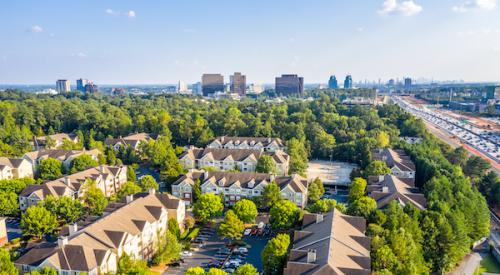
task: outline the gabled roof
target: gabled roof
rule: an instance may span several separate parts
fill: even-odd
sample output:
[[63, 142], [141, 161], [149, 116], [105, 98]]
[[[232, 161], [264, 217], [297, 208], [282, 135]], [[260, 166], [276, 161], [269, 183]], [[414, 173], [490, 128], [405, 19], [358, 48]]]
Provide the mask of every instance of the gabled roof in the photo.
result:
[[20, 158], [14, 158], [0, 157], [0, 166], [4, 166], [12, 168], [19, 168], [23, 161], [25, 161], [24, 159]]
[[[58, 134], [48, 135], [52, 140], [61, 142], [65, 139], [71, 140], [72, 141], [76, 138], [76, 134], [72, 133], [71, 134], [63, 133], [56, 133]], [[47, 136], [40, 136], [35, 139], [39, 142], [45, 142], [47, 138]]]
[[274, 142], [279, 146], [281, 147], [285, 146], [280, 138], [257, 137], [244, 137], [224, 136], [220, 136], [222, 137], [217, 137], [213, 142], [217, 142], [223, 146], [229, 143], [235, 144], [236, 145], [244, 143], [249, 144], [256, 144], [260, 143], [265, 147]]
[[33, 161], [42, 158], [54, 158], [63, 161], [69, 158], [73, 157], [73, 158], [84, 154], [89, 155], [96, 157], [100, 154], [100, 151], [96, 149], [88, 150], [73, 150], [51, 149], [43, 149], [40, 150], [29, 152], [24, 155], [24, 158], [27, 158]]
[[388, 205], [391, 201], [396, 200], [401, 204], [405, 205], [409, 203], [421, 210], [425, 210], [427, 206], [427, 202], [424, 194], [420, 193], [418, 189], [411, 186], [406, 183], [400, 179], [392, 175], [385, 175], [383, 181], [377, 183], [371, 184], [367, 187], [368, 192], [373, 199], [377, 201], [377, 207], [382, 208]]
[[411, 160], [409, 156], [402, 150], [395, 150], [387, 148], [382, 149], [377, 149], [373, 150], [372, 155], [372, 159], [385, 162], [389, 168], [396, 166], [402, 171], [416, 171], [415, 165]]
[[[371, 270], [370, 255], [370, 238], [366, 237], [364, 234], [366, 224], [364, 218], [345, 215], [336, 210], [334, 210], [324, 215], [320, 214], [306, 214], [304, 217], [304, 225], [302, 229], [294, 232], [293, 244], [287, 264], [284, 273], [288, 275], [299, 274], [370, 274]], [[308, 253], [314, 253], [315, 257], [308, 259]]]
[[263, 152], [262, 150], [246, 149], [224, 149], [208, 148], [204, 149], [196, 148], [188, 148], [179, 158], [181, 159], [187, 156], [192, 160], [201, 159], [209, 155], [216, 161], [222, 161], [230, 157], [235, 161], [243, 161], [248, 158], [253, 158], [256, 160], [260, 158], [263, 154], [270, 155], [275, 161], [278, 164], [286, 163], [290, 157], [286, 153], [281, 151], [273, 152]]
[[23, 264], [33, 266], [39, 266], [42, 262], [49, 261], [51, 264], [64, 270], [77, 271], [84, 271], [88, 272], [102, 264], [107, 254], [112, 253], [116, 253], [116, 248], [120, 247], [123, 243], [127, 240], [128, 236], [135, 236], [140, 234], [146, 223], [152, 223], [158, 220], [158, 213], [168, 213], [168, 209], [165, 206], [165, 200], [179, 200], [160, 194], [139, 194], [136, 199], [129, 203], [124, 205], [113, 212], [100, 218], [89, 225], [81, 229], [73, 235], [68, 237], [68, 243], [61, 247], [53, 243], [42, 243], [33, 247], [25, 254], [15, 261], [18, 264]]
[[105, 145], [114, 145], [120, 143], [124, 145], [129, 145], [135, 148], [137, 144], [143, 141], [147, 141], [151, 139], [151, 138], [150, 134], [146, 133], [136, 133], [125, 137], [113, 138], [109, 138], [104, 141]]

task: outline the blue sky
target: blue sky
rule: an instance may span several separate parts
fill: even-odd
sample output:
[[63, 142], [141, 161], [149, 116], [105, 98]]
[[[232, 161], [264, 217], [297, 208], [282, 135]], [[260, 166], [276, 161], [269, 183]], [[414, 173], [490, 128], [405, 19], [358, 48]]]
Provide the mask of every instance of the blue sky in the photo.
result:
[[59, 77], [74, 80], [82, 76], [101, 84], [175, 83], [180, 80], [191, 83], [199, 80], [202, 73], [222, 73], [228, 81], [230, 72], [240, 71], [247, 75], [248, 82], [272, 83], [275, 76], [284, 73], [296, 73], [302, 75], [308, 83], [326, 82], [331, 73], [342, 79], [346, 73], [352, 73], [355, 81], [395, 78], [404, 76], [433, 78], [438, 80], [461, 79], [468, 81], [500, 81], [500, 9], [495, 0], [249, 0], [231, 1], [227, 0], [139, 1], [122, 0], [52, 1], [19, 0], [0, 3], [0, 83], [54, 83]]

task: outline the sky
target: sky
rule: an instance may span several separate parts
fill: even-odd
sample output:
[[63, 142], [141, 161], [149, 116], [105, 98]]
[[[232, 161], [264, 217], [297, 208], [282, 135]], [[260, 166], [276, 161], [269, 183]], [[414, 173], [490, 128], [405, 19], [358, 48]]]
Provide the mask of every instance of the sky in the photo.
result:
[[355, 81], [409, 77], [441, 80], [500, 81], [500, 7], [496, 0], [241, 0], [173, 0], [169, 1], [109, 0], [53, 0], [49, 1], [29, 0], [4, 1], [0, 5], [0, 84], [52, 84], [58, 79], [70, 79], [73, 85], [77, 78], [88, 78], [98, 84], [159, 84], [176, 83], [180, 80], [189, 83], [200, 81], [202, 73], [222, 73], [228, 82], [230, 74], [236, 71], [246, 74], [248, 83], [273, 83], [276, 76], [287, 73], [299, 74], [304, 77], [306, 83], [325, 83], [332, 73], [342, 80], [349, 72]]

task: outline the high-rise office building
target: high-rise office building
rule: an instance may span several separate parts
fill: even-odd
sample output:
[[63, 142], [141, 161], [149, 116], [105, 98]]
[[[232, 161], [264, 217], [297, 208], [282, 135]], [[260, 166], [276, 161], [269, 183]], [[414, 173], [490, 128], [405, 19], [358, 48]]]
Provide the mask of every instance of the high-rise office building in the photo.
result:
[[330, 76], [330, 78], [328, 82], [328, 88], [331, 89], [338, 89], [338, 83], [335, 75], [331, 75], [333, 76]]
[[234, 74], [230, 76], [230, 89], [231, 93], [236, 93], [240, 95], [245, 95], [246, 89], [246, 76], [241, 74], [240, 72], [235, 72]]
[[394, 79], [390, 79], [388, 82], [388, 86], [394, 87], [396, 82], [395, 81]]
[[94, 82], [87, 82], [89, 83], [85, 85], [85, 92], [91, 94], [98, 93], [99, 91], [98, 86], [94, 84], [92, 83]]
[[70, 92], [71, 90], [70, 86], [70, 82], [69, 80], [61, 79], [56, 81], [56, 89], [59, 93]]
[[203, 74], [202, 79], [202, 92], [203, 96], [209, 96], [214, 94], [217, 92], [223, 92], [224, 90], [224, 77], [220, 74]]
[[285, 74], [280, 77], [276, 77], [275, 80], [275, 90], [278, 95], [284, 95], [282, 96], [293, 95], [299, 95], [303, 94], [304, 88], [304, 82], [303, 77], [298, 77], [297, 75], [293, 74]]
[[404, 78], [404, 86], [406, 90], [407, 90], [411, 89], [412, 85], [412, 79], [410, 78]]
[[201, 82], [197, 82], [193, 84], [192, 83], [191, 90], [192, 88], [192, 93], [195, 95], [201, 95], [202, 93], [202, 89]]
[[85, 87], [88, 83], [88, 80], [87, 79], [83, 79], [81, 78], [76, 80], [77, 88], [78, 91], [85, 92]]
[[351, 75], [347, 75], [344, 81], [344, 89], [352, 89], [353, 85], [352, 75], [351, 77]]
[[177, 92], [182, 93], [184, 93], [188, 91], [188, 87], [186, 83], [182, 81], [179, 81], [178, 84], [177, 88]]

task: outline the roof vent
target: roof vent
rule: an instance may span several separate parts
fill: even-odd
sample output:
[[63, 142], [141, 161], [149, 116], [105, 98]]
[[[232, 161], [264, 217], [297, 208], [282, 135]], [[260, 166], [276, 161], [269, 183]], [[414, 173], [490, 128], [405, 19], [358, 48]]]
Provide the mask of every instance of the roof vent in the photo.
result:
[[78, 226], [77, 223], [73, 223], [75, 224], [69, 224], [69, 236], [73, 236], [78, 230]]
[[134, 199], [134, 197], [132, 193], [131, 195], [127, 195], [126, 198], [126, 202], [127, 204], [132, 202]]
[[149, 194], [152, 195], [154, 195], [156, 191], [156, 189], [154, 188], [150, 188], [149, 190]]
[[321, 214], [316, 214], [316, 223], [319, 223], [323, 221], [323, 215]]
[[383, 186], [382, 188], [382, 192], [385, 193], [389, 193], [389, 189], [388, 186]]
[[64, 236], [62, 236], [58, 238], [58, 246], [61, 248], [68, 244], [68, 237]]
[[317, 259], [317, 254], [315, 249], [309, 249], [307, 252], [307, 263], [315, 263]]
[[379, 175], [378, 178], [379, 182], [383, 182], [385, 177], [385, 175]]

